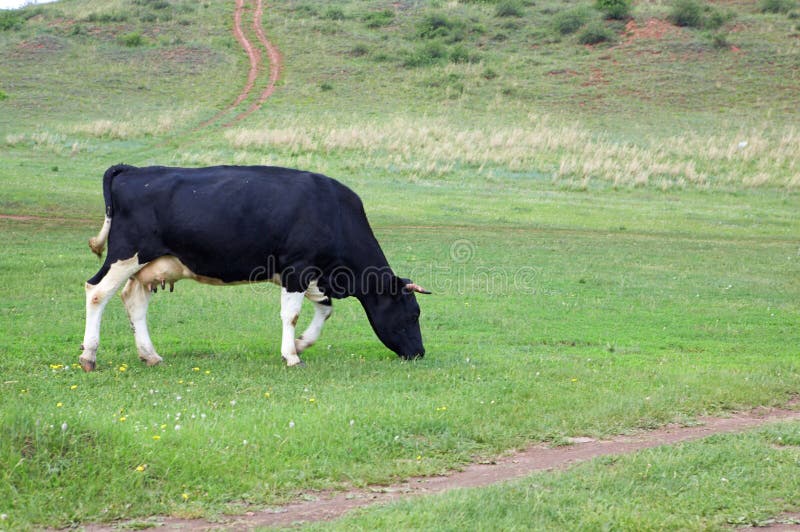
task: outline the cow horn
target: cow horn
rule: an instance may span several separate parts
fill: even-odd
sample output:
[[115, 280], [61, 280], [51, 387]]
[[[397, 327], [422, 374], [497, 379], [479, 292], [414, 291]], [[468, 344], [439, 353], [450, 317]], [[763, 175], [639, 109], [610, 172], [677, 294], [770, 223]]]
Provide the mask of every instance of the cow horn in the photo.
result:
[[431, 292], [418, 285], [414, 283], [409, 283], [405, 285], [405, 287], [408, 291], [415, 292], [422, 294], [431, 294]]

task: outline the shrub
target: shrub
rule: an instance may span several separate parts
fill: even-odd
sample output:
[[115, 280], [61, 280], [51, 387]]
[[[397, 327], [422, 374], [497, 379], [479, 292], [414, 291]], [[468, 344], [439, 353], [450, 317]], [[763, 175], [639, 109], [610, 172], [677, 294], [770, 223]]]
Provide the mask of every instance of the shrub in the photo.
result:
[[465, 46], [461, 45], [457, 45], [452, 48], [449, 53], [449, 60], [453, 63], [476, 63], [479, 61], [479, 57], [475, 54], [471, 54], [469, 50]]
[[557, 13], [553, 18], [554, 27], [557, 32], [563, 35], [571, 34], [579, 30], [590, 18], [590, 14], [588, 10], [582, 7], [579, 7]]
[[393, 10], [385, 9], [387, 10], [369, 12], [362, 17], [362, 21], [365, 22], [367, 27], [374, 29], [390, 25], [394, 20], [395, 16]]
[[521, 17], [524, 15], [524, 11], [522, 7], [518, 2], [511, 0], [505, 0], [498, 3], [496, 7], [495, 14], [498, 17]]
[[429, 39], [444, 39], [448, 42], [455, 42], [463, 40], [465, 32], [465, 26], [463, 22], [459, 20], [453, 20], [440, 13], [431, 13], [424, 17], [417, 27], [417, 35], [422, 38]]
[[330, 7], [323, 13], [323, 18], [330, 20], [345, 20], [346, 17], [344, 12], [341, 8], [335, 7]]
[[795, 0], [761, 0], [759, 3], [759, 8], [760, 12], [765, 13], [785, 14], [790, 12], [796, 5]]
[[355, 57], [359, 57], [363, 56], [368, 55], [369, 51], [368, 46], [362, 43], [359, 43], [354, 46], [351, 51], [350, 54]]
[[144, 38], [141, 33], [137, 32], [132, 32], [120, 36], [118, 39], [118, 42], [123, 45], [129, 47], [136, 47], [144, 45]]
[[706, 15], [703, 21], [703, 27], [710, 30], [715, 30], [720, 28], [730, 17], [730, 15], [727, 15], [718, 10], [709, 7], [706, 10]]
[[3, 101], [7, 99], [8, 97], [7, 93], [6, 93], [2, 90], [0, 90], [0, 101]]
[[667, 19], [674, 25], [695, 28], [702, 28], [712, 30], [718, 29], [728, 20], [734, 16], [732, 11], [725, 13], [717, 9], [710, 5], [703, 5], [697, 0], [675, 0]]
[[703, 26], [703, 10], [701, 4], [696, 0], [674, 0], [672, 8], [667, 18], [672, 23], [679, 26], [698, 28]]
[[712, 38], [712, 43], [715, 48], [720, 49], [727, 49], [731, 47], [730, 41], [729, 43], [727, 33], [720, 32], [713, 35]]
[[438, 63], [448, 57], [448, 52], [446, 46], [440, 41], [434, 40], [425, 43], [417, 48], [407, 56], [403, 64], [408, 67], [415, 67], [426, 66]]
[[10, 10], [0, 10], [0, 31], [14, 30], [22, 26], [23, 22], [23, 19], [18, 12]]
[[616, 35], [612, 30], [607, 27], [600, 21], [593, 21], [588, 24], [582, 29], [578, 35], [578, 43], [586, 45], [594, 45], [606, 42], [612, 42], [616, 39]]
[[332, 91], [333, 89], [333, 85], [327, 82], [324, 82], [320, 84], [320, 89], [324, 92]]
[[629, 18], [631, 9], [631, 0], [596, 0], [595, 7], [604, 14], [606, 19], [623, 20]]

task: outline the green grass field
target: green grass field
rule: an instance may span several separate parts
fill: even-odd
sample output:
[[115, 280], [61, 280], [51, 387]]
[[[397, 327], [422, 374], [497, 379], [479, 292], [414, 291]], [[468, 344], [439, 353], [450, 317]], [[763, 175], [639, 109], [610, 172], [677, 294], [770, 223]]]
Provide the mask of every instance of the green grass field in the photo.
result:
[[[199, 125], [236, 98], [245, 82], [248, 62], [232, 33], [233, 3], [141, 0], [63, 1], [0, 16], [0, 453], [0, 529], [37, 529], [165, 515], [212, 518], [296, 499], [313, 490], [388, 483], [414, 475], [437, 474], [512, 449], [543, 442], [560, 445], [573, 436], [610, 436], [752, 407], [786, 405], [800, 390], [800, 135], [798, 131], [798, 6], [766, 14], [753, 2], [711, 2], [704, 15], [721, 26], [693, 28], [668, 25], [671, 2], [636, 2], [629, 22], [604, 21], [589, 1], [578, 16], [611, 30], [615, 41], [590, 47], [578, 43], [580, 32], [561, 33], [573, 2], [278, 2], [266, 4], [264, 31], [282, 52], [283, 68], [277, 90], [261, 109], [231, 127]], [[304, 354], [306, 369], [286, 369], [280, 359], [279, 291], [271, 285], [212, 288], [183, 281], [173, 294], [158, 292], [150, 308], [150, 331], [165, 364], [151, 368], [140, 366], [124, 309], [117, 298], [106, 308], [97, 371], [86, 375], [76, 366], [84, 325], [84, 283], [100, 266], [85, 243], [103, 223], [102, 172], [119, 161], [137, 165], [273, 164], [321, 171], [344, 182], [361, 195], [376, 233], [394, 269], [435, 292], [420, 301], [426, 358], [402, 363], [375, 338], [357, 301], [339, 301], [319, 343]], [[334, 528], [441, 528], [508, 529], [550, 528], [701, 529], [765, 521], [781, 512], [800, 509], [795, 481], [797, 424], [594, 462], [560, 474], [539, 474], [521, 482], [370, 510], [330, 526]]]

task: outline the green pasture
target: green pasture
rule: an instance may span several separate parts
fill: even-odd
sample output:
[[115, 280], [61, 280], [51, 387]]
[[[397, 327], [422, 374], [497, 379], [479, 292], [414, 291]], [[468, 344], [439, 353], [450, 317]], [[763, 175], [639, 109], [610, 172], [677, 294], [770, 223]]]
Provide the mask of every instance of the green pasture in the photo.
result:
[[484, 489], [457, 490], [441, 495], [415, 499], [360, 512], [336, 522], [308, 527], [312, 530], [462, 530], [466, 528], [480, 530], [728, 530], [746, 527], [797, 525], [800, 486], [794, 472], [800, 459], [797, 424], [783, 424], [743, 435], [714, 436], [700, 442], [658, 448], [626, 456], [597, 459], [564, 472], [535, 474], [523, 480]]
[[[414, 475], [439, 474], [506, 451], [543, 442], [559, 446], [574, 436], [611, 436], [758, 406], [785, 406], [800, 390], [800, 134], [797, 130], [797, 11], [766, 13], [752, 2], [714, 3], [704, 12], [723, 21], [717, 28], [672, 28], [661, 36], [628, 37], [624, 22], [604, 21], [588, 1], [581, 16], [614, 32], [614, 42], [587, 47], [559, 29], [573, 2], [274, 2], [264, 10], [264, 30], [282, 53], [284, 66], [277, 91], [257, 113], [230, 127], [201, 125], [240, 93], [248, 63], [231, 33], [233, 3], [135, 0], [62, 0], [0, 21], [0, 231], [0, 529], [38, 529], [166, 515], [214, 518], [311, 496], [315, 490], [386, 484]], [[280, 358], [279, 292], [272, 284], [216, 288], [184, 282], [154, 296], [149, 317], [151, 336], [165, 363], [149, 369], [139, 363], [123, 305], [115, 298], [104, 315], [97, 371], [86, 375], [76, 365], [83, 334], [84, 283], [100, 266], [86, 244], [102, 223], [101, 175], [118, 162], [139, 165], [272, 164], [317, 170], [343, 181], [361, 195], [378, 239], [396, 271], [435, 292], [420, 299], [426, 358], [405, 363], [379, 344], [356, 301], [337, 301], [320, 341], [303, 355], [306, 368], [285, 368]], [[758, 522], [798, 507], [795, 473], [797, 425], [594, 462], [557, 475], [541, 474], [508, 486], [464, 492], [362, 513], [332, 526], [346, 528], [434, 528], [447, 517], [451, 528], [706, 528]], [[671, 3], [641, 1], [632, 8], [635, 25], [667, 19]], [[681, 512], [654, 504], [666, 496], [688, 501]]]

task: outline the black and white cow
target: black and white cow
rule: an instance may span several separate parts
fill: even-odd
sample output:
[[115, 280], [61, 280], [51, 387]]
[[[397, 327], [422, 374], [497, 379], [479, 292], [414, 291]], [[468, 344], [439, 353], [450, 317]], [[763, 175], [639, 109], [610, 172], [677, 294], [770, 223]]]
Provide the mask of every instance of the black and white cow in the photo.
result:
[[[331, 315], [331, 299], [353, 296], [359, 300], [377, 337], [390, 349], [407, 360], [425, 355], [418, 321], [420, 310], [413, 292], [430, 293], [393, 273], [369, 225], [363, 206], [357, 195], [341, 183], [326, 176], [291, 169], [258, 166], [248, 167], [226, 166], [193, 169], [118, 165], [106, 170], [102, 183], [107, 216], [99, 234], [88, 242], [92, 250], [100, 257], [107, 243], [108, 251], [102, 267], [86, 284], [86, 329], [79, 362], [86, 372], [95, 369], [102, 313], [111, 296], [124, 285], [121, 295], [133, 328], [139, 357], [150, 366], [163, 361], [153, 347], [145, 321], [151, 293], [184, 278], [215, 285], [270, 281], [281, 285], [281, 318], [283, 325], [281, 354], [289, 367], [302, 363], [298, 355], [318, 339], [325, 321]], [[316, 312], [307, 330], [295, 340], [295, 329], [304, 296], [312, 301]]]

